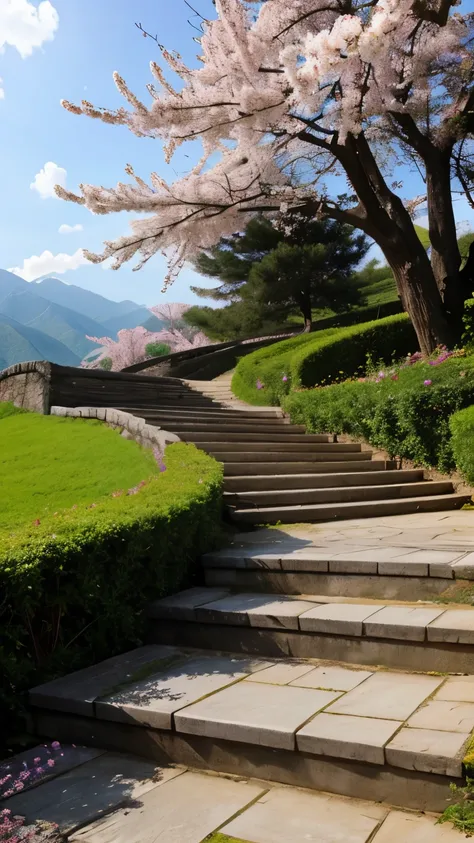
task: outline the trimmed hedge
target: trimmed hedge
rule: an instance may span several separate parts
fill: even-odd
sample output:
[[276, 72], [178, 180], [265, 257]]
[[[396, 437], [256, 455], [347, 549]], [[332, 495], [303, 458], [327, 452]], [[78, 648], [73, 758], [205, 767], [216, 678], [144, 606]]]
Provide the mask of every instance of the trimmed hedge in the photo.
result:
[[450, 419], [450, 427], [452, 438], [451, 442], [454, 459], [458, 468], [465, 478], [470, 484], [474, 484], [474, 405], [453, 414]]
[[350, 381], [329, 387], [291, 393], [284, 402], [284, 408], [290, 415], [292, 422], [306, 425], [309, 432], [322, 433], [345, 433], [364, 440], [377, 447], [387, 451], [392, 457], [398, 456], [422, 465], [434, 467], [442, 471], [451, 471], [456, 465], [449, 420], [452, 414], [474, 403], [474, 356], [466, 357], [451, 357], [438, 365], [423, 361], [402, 369], [393, 374], [389, 372], [380, 380]]
[[103, 499], [94, 506], [79, 506], [42, 520], [40, 524], [19, 528], [16, 532], [0, 531], [0, 575], [2, 642], [0, 649], [0, 673], [3, 679], [0, 695], [1, 731], [4, 737], [17, 727], [23, 692], [34, 684], [93, 663], [139, 644], [144, 630], [143, 609], [148, 601], [178, 590], [192, 579], [198, 556], [217, 544], [220, 532], [222, 468], [214, 459], [189, 444], [177, 443], [166, 448], [165, 461], [167, 469], [131, 494]]
[[387, 363], [417, 348], [416, 336], [410, 321], [404, 313], [379, 320], [345, 328], [334, 328], [314, 333], [304, 334], [250, 354], [239, 361], [232, 380], [232, 388], [237, 397], [254, 404], [279, 404], [291, 390], [345, 380], [358, 372], [365, 371], [368, 358]]

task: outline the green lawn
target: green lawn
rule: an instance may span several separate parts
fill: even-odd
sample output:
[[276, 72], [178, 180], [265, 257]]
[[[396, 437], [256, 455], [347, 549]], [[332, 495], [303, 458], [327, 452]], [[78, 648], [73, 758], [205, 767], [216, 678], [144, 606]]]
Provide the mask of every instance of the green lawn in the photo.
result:
[[118, 490], [128, 490], [158, 471], [152, 452], [145, 451], [132, 441], [121, 438], [118, 433], [101, 422], [71, 419], [19, 412], [9, 404], [0, 404], [0, 528], [13, 528], [23, 523], [35, 520], [79, 504], [92, 504]]

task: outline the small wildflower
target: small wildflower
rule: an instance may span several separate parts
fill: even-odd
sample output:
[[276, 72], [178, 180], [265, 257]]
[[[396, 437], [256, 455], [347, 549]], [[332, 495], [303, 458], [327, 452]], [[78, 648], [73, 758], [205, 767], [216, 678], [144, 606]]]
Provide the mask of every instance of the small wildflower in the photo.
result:
[[12, 789], [8, 789], [10, 790], [5, 791], [3, 795], [4, 798], [8, 798], [12, 796], [14, 794], [14, 790]]
[[33, 526], [39, 526], [41, 523], [40, 519], [35, 519], [37, 520], [33, 521]]
[[20, 791], [24, 789], [24, 783], [21, 781], [17, 781], [14, 786], [16, 791]]
[[398, 381], [399, 379], [399, 378], [398, 374], [395, 374], [391, 375], [391, 380], [394, 381]]
[[55, 761], [53, 759], [49, 759], [47, 762], [47, 765], [50, 767], [54, 767], [55, 765]]
[[117, 490], [112, 493], [112, 498], [117, 498], [122, 496], [123, 494], [123, 490]]
[[288, 377], [285, 375], [283, 375], [282, 380], [285, 384], [288, 380]]
[[61, 745], [59, 741], [54, 741], [51, 743], [51, 747], [53, 750], [57, 750], [61, 749]]
[[261, 382], [259, 378], [258, 378], [256, 382], [256, 388], [259, 390], [263, 388], [264, 388], [264, 384]]
[[424, 386], [428, 386], [432, 385], [432, 380], [428, 379], [424, 380]]
[[33, 763], [36, 765], [42, 764], [41, 763], [41, 759], [40, 757], [36, 757], [33, 759]]

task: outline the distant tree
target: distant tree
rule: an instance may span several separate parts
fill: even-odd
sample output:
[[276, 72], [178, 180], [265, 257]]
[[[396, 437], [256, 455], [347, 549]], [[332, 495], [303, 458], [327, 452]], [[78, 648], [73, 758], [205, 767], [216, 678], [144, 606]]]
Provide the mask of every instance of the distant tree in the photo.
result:
[[87, 337], [101, 347], [100, 353], [91, 361], [84, 360], [81, 365], [85, 368], [102, 368], [103, 359], [112, 361], [111, 367], [112, 371], [119, 371], [138, 362], [144, 361], [147, 357], [147, 346], [156, 344], [165, 345], [174, 352], [187, 350], [196, 347], [208, 345], [210, 340], [201, 332], [194, 332], [194, 336], [190, 340], [176, 328], [172, 331], [166, 330], [155, 333], [149, 332], [144, 327], [140, 326], [133, 329], [125, 329], [118, 332], [116, 341], [109, 337]]
[[264, 218], [256, 218], [250, 221], [244, 232], [222, 239], [217, 246], [198, 255], [194, 268], [210, 277], [220, 279], [220, 285], [211, 289], [192, 287], [194, 293], [221, 301], [231, 301], [229, 307], [213, 312], [209, 308], [201, 315], [198, 308], [191, 308], [184, 317], [186, 321], [214, 333], [224, 328], [237, 335], [262, 330], [264, 325], [281, 328], [291, 314], [301, 313], [306, 331], [311, 329], [313, 309], [330, 309], [338, 313], [363, 303], [363, 297], [353, 281], [353, 271], [368, 251], [369, 243], [364, 234], [355, 234], [350, 226], [331, 220], [317, 221], [301, 215], [281, 215], [276, 226]]
[[166, 355], [171, 352], [171, 348], [168, 344], [161, 342], [151, 342], [146, 345], [145, 349], [145, 353], [147, 357], [156, 357]]
[[100, 359], [99, 363], [99, 367], [104, 370], [108, 371], [112, 370], [113, 364], [112, 358], [110, 357], [104, 357]]

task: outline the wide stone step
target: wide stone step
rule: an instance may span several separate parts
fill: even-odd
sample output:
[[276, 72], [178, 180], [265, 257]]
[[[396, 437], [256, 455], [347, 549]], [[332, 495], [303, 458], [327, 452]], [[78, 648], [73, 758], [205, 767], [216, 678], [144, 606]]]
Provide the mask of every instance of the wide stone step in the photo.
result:
[[[89, 741], [106, 749], [128, 751], [181, 764], [312, 788], [428, 811], [443, 811], [449, 794], [449, 781], [461, 784], [464, 759], [474, 726], [474, 677], [447, 677], [338, 665], [319, 660], [265, 659], [154, 645], [144, 647], [31, 690], [30, 697], [36, 734], [79, 743], [87, 735]], [[353, 824], [349, 832], [356, 843], [366, 843], [375, 828], [371, 824], [365, 837], [355, 836]], [[411, 839], [403, 835], [386, 839], [391, 842]], [[256, 832], [243, 832], [243, 839], [252, 840]], [[128, 835], [119, 840], [139, 840]], [[214, 788], [219, 801], [218, 781]], [[274, 842], [275, 836], [260, 839]], [[293, 834], [285, 840], [298, 840]]]
[[285, 459], [292, 454], [317, 454], [332, 455], [340, 455], [345, 459], [347, 454], [361, 454], [362, 448], [360, 444], [319, 443], [306, 440], [306, 434], [296, 434], [297, 439], [293, 442], [282, 433], [279, 441], [249, 442], [218, 440], [208, 441], [199, 441], [199, 447], [211, 453], [224, 452], [240, 456], [242, 452], [247, 459], [247, 454], [254, 456], [274, 452], [280, 454]]
[[328, 547], [319, 547], [296, 540], [293, 542], [285, 538], [274, 543], [253, 545], [247, 542], [205, 555], [202, 560], [205, 571], [206, 584], [211, 587], [230, 588], [234, 590], [283, 594], [315, 594], [329, 597], [398, 600], [426, 600], [441, 594], [452, 585], [454, 578], [474, 579], [474, 554], [459, 550], [421, 550], [417, 547], [389, 546], [343, 549], [332, 544]]
[[[258, 461], [252, 462], [239, 461], [235, 462], [225, 461], [225, 478], [233, 476], [256, 475], [260, 477], [266, 475], [275, 475], [282, 476], [286, 474], [292, 475], [305, 474], [324, 473], [348, 473], [348, 461], [327, 461], [323, 462], [307, 461], [305, 454], [304, 461], [293, 461], [289, 462], [281, 461], [262, 462]], [[362, 458], [350, 462], [351, 472], [370, 472], [391, 470], [397, 467], [395, 461], [377, 460]]]
[[[172, 418], [180, 417], [184, 412], [184, 418], [191, 420], [196, 419], [208, 419], [209, 421], [225, 419], [244, 421], [248, 419], [258, 424], [263, 422], [270, 417], [273, 421], [277, 419], [284, 424], [288, 423], [282, 415], [278, 416], [268, 416], [245, 411], [235, 410], [227, 408], [221, 408], [214, 405], [210, 404], [200, 410], [176, 408], [170, 407], [165, 409], [155, 408], [145, 408], [150, 415], [164, 416]], [[141, 408], [137, 405], [134, 409], [139, 413]], [[320, 441], [325, 441], [329, 438], [326, 435], [326, 439]]]
[[[199, 432], [217, 433], [222, 432], [247, 433], [257, 432], [280, 433], [283, 426], [278, 419], [272, 420], [265, 420], [265, 424], [256, 425], [253, 420], [238, 420], [203, 422], [190, 422], [184, 419], [174, 424], [173, 430], [192, 433]], [[305, 433], [305, 428], [301, 425], [291, 425], [291, 429], [293, 433]]]
[[[306, 445], [310, 443], [331, 443], [331, 436], [320, 434], [313, 434], [291, 433], [292, 427], [287, 424], [280, 433], [213, 433], [212, 437], [213, 443], [236, 443], [246, 447], [247, 443], [277, 443], [284, 445], [291, 443]], [[185, 433], [181, 432], [181, 437], [187, 441], [195, 442], [199, 447], [202, 447], [201, 443], [207, 443], [209, 438], [208, 433]], [[170, 420], [163, 419], [163, 423], [167, 420], [170, 424]], [[285, 427], [289, 428], [287, 433]]]
[[415, 497], [408, 497], [398, 500], [386, 500], [351, 503], [335, 503], [293, 506], [258, 507], [250, 509], [238, 509], [232, 512], [232, 519], [239, 522], [257, 524], [278, 522], [289, 523], [324, 521], [337, 519], [360, 518], [405, 514], [415, 512], [442, 511], [460, 508], [470, 500], [469, 496], [458, 494]]
[[[430, 843], [459, 843], [459, 834], [445, 825], [436, 825], [436, 816], [390, 809], [388, 805], [297, 788], [229, 774], [217, 775], [212, 771], [193, 771], [183, 765], [171, 764], [163, 757], [143, 758], [131, 753], [112, 752], [63, 744], [57, 751], [39, 745], [13, 759], [22, 771], [25, 759], [29, 770], [35, 767], [35, 758], [52, 752], [55, 756], [55, 776], [33, 787], [26, 786], [8, 801], [12, 815], [25, 817], [25, 825], [33, 824], [38, 820], [54, 824], [61, 837], [73, 843], [142, 843], [163, 840], [167, 843], [184, 843], [255, 840], [259, 843], [287, 843], [296, 839], [307, 841], [331, 841], [352, 841], [356, 843], [420, 843], [421, 838]], [[59, 837], [54, 832], [52, 837], [40, 835], [42, 841]], [[69, 767], [63, 763], [66, 757], [70, 759]]]
[[[231, 449], [227, 450], [225, 443], [212, 445], [210, 442], [204, 449], [214, 456], [216, 460], [226, 463], [238, 460], [244, 464], [248, 462], [255, 463], [260, 461], [265, 462], [279, 462], [283, 464], [289, 462], [311, 462], [315, 463], [322, 462], [356, 462], [371, 461], [372, 451], [351, 451], [339, 450], [337, 445], [333, 444], [321, 445], [309, 445], [307, 449], [296, 450], [294, 446], [289, 442], [288, 451], [284, 445], [281, 450], [252, 450], [245, 451]], [[198, 447], [203, 447], [201, 442]], [[262, 448], [259, 443], [258, 448]]]
[[334, 486], [355, 486], [380, 484], [384, 485], [422, 481], [424, 477], [424, 471], [421, 469], [403, 470], [340, 473], [335, 480], [330, 474], [296, 474], [231, 477], [226, 477], [224, 483], [225, 492], [264, 491], [286, 489], [298, 490], [302, 489], [323, 488]]
[[151, 604], [149, 611], [152, 622], [152, 641], [182, 646], [213, 647], [218, 640], [220, 649], [262, 656], [286, 655], [296, 658], [320, 658], [337, 661], [420, 671], [457, 672], [474, 672], [474, 608], [449, 609], [432, 603], [409, 602], [404, 605], [385, 604], [381, 601], [340, 601], [319, 595], [279, 595], [259, 593], [231, 593], [222, 588], [195, 588]]
[[296, 505], [337, 502], [349, 502], [383, 500], [411, 497], [449, 494], [453, 492], [453, 484], [449, 481], [427, 482], [369, 486], [353, 486], [295, 489], [287, 489], [260, 491], [224, 492], [224, 501], [226, 505], [237, 509], [266, 506]]
[[[288, 427], [290, 433], [293, 428], [285, 418], [265, 419], [246, 416], [242, 417], [237, 411], [227, 411], [223, 409], [210, 409], [206, 407], [195, 409], [183, 409], [171, 407], [167, 409], [155, 408], [145, 408], [141, 410], [136, 409], [137, 415], [141, 412], [146, 413], [147, 418], [159, 421], [163, 420], [169, 423], [186, 423], [190, 425], [207, 423], [221, 426], [224, 433], [232, 424], [245, 425], [251, 427], [254, 433], [258, 434], [263, 426], [264, 431], [269, 427], [280, 433], [285, 433]], [[259, 434], [265, 438], [265, 433]], [[329, 436], [325, 440], [319, 441], [328, 441]], [[301, 433], [302, 436], [307, 434]]]

